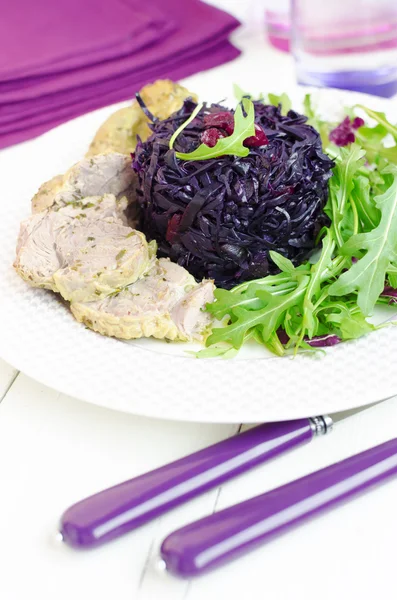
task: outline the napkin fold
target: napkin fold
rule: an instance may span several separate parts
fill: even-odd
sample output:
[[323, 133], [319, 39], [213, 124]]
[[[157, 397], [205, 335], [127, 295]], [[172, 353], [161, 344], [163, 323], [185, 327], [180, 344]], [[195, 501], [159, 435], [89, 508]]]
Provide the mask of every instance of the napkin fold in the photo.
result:
[[174, 28], [174, 24], [161, 13], [156, 6], [152, 6], [150, 12], [145, 13], [142, 7], [143, 3], [136, 0], [113, 0], [109, 1], [87, 0], [40, 0], [28, 2], [20, 1], [10, 2], [0, 21], [0, 40], [7, 52], [0, 54], [0, 81], [14, 80], [23, 76], [46, 75], [96, 63], [105, 60], [110, 60], [138, 50]]
[[[71, 118], [111, 103], [130, 98], [145, 84], [159, 78], [179, 79], [233, 59], [240, 53], [228, 40], [230, 33], [240, 24], [235, 18], [198, 0], [147, 0], [143, 3], [136, 0], [114, 0], [104, 3], [95, 0], [36, 0], [35, 4], [24, 0], [17, 0], [4, 15], [0, 25], [0, 148], [33, 137]], [[21, 12], [21, 3], [27, 9]]]

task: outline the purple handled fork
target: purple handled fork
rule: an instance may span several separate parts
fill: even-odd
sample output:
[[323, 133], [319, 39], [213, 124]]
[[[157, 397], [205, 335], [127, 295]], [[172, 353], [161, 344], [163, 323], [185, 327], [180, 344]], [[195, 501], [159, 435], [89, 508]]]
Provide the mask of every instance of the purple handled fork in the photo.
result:
[[332, 429], [332, 418], [324, 416], [277, 423], [263, 424], [227, 439], [169, 464], [98, 493], [71, 506], [62, 516], [60, 526], [60, 533], [64, 542], [75, 548], [91, 548], [116, 538], [134, 529], [206, 491], [246, 471], [304, 443], [311, 441], [313, 437], [327, 433]]

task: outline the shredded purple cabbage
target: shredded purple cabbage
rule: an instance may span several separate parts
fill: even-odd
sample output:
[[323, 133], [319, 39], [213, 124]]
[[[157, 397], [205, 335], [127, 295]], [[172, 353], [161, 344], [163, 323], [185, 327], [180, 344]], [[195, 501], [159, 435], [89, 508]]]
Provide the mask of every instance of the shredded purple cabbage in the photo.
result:
[[[323, 210], [328, 194], [328, 180], [332, 174], [333, 161], [323, 153], [319, 133], [306, 123], [306, 117], [293, 111], [281, 116], [280, 108], [255, 102], [255, 121], [262, 129], [268, 141], [267, 145], [251, 148], [248, 157], [225, 156], [203, 161], [186, 161], [177, 159], [174, 150], [169, 150], [169, 140], [176, 129], [189, 117], [197, 104], [188, 99], [182, 108], [166, 120], [152, 122], [151, 127], [153, 133], [147, 141], [138, 143], [133, 166], [139, 177], [138, 199], [141, 207], [141, 228], [148, 238], [158, 240], [159, 256], [165, 256], [185, 267], [198, 279], [205, 277], [213, 278], [218, 286], [229, 288], [241, 282], [278, 272], [276, 265], [270, 260], [269, 250], [274, 250], [289, 258], [296, 265], [300, 264], [315, 246], [315, 239], [322, 226], [328, 222]], [[221, 105], [203, 106], [196, 117], [179, 135], [173, 147], [180, 152], [192, 152], [200, 143], [200, 137], [204, 130], [204, 115], [227, 110]]]
[[[307, 344], [313, 347], [330, 347], [336, 345], [342, 341], [340, 337], [335, 334], [326, 334], [322, 335], [316, 336], [310, 339], [306, 336], [304, 339]], [[280, 327], [277, 331], [277, 334], [280, 341], [284, 346], [288, 343], [290, 339], [288, 335], [285, 330]]]
[[397, 289], [393, 288], [390, 286], [386, 286], [381, 294], [381, 296], [388, 297], [390, 298], [389, 303], [390, 304], [397, 303]]
[[322, 335], [314, 337], [310, 339], [304, 339], [308, 344], [313, 347], [330, 347], [340, 343], [342, 341], [340, 337], [334, 334], [325, 334], [327, 335]]
[[290, 339], [288, 335], [284, 329], [280, 327], [277, 331], [277, 335], [281, 343], [281, 344], [286, 345], [289, 341]]
[[347, 116], [338, 126], [331, 131], [329, 137], [330, 141], [338, 146], [342, 147], [354, 142], [355, 140], [355, 132], [358, 128], [363, 126], [365, 124], [363, 119], [359, 117], [356, 117], [352, 120]]

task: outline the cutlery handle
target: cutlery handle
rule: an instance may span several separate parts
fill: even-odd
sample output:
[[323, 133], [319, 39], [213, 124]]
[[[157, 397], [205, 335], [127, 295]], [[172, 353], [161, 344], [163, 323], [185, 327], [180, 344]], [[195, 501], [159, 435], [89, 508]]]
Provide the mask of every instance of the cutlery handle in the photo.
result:
[[317, 417], [316, 418], [260, 425], [167, 465], [98, 493], [73, 505], [62, 515], [60, 532], [65, 542], [73, 547], [86, 548], [95, 546], [115, 538], [139, 526], [201, 493], [206, 491], [241, 473], [282, 453], [298, 445], [311, 440], [313, 435], [327, 432], [327, 418]]
[[164, 541], [161, 548], [161, 555], [169, 571], [179, 576], [190, 577], [217, 566], [248, 551], [312, 516], [337, 505], [341, 502], [397, 474], [397, 438], [316, 472], [276, 489], [211, 515], [188, 525], [170, 534]]

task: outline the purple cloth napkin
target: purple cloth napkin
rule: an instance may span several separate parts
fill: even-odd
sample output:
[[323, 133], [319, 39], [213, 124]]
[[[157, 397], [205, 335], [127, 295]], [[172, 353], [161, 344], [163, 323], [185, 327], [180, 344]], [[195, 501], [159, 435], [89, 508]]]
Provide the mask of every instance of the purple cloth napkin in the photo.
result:
[[174, 24], [155, 7], [145, 13], [139, 0], [112, 0], [107, 2], [95, 0], [36, 0], [32, 2], [13, 0], [5, 9], [0, 20], [0, 36], [1, 44], [5, 51], [0, 53], [0, 82], [65, 71], [119, 57], [134, 52], [167, 34], [174, 28]]
[[[113, 34], [107, 32], [98, 44], [97, 36], [103, 29], [103, 15], [108, 16], [108, 9], [96, 14], [94, 25], [90, 25], [90, 15], [86, 15], [87, 7], [103, 5], [95, 0], [63, 0], [56, 4], [58, 15], [57, 27], [66, 22], [70, 28], [72, 20], [68, 7], [79, 7], [92, 43], [80, 40], [74, 45], [57, 45], [54, 38], [39, 44], [38, 51], [32, 49], [31, 56], [27, 57], [29, 44], [24, 44], [24, 52], [12, 45], [14, 61], [0, 60], [0, 147], [19, 142], [39, 134], [64, 121], [96, 108], [131, 97], [140, 87], [155, 79], [168, 77], [176, 80], [202, 70], [213, 67], [238, 56], [239, 51], [228, 42], [228, 36], [239, 24], [237, 20], [223, 12], [196, 0], [152, 0], [140, 3], [136, 21], [131, 17], [132, 25], [124, 23], [119, 28], [114, 24], [126, 19], [137, 7], [137, 0], [118, 0], [108, 3], [112, 13], [120, 10], [117, 16], [111, 15]], [[28, 33], [34, 27], [30, 25], [22, 28], [27, 40], [38, 39], [37, 30], [29, 38]], [[40, 0], [40, 5], [51, 4], [53, 0]], [[62, 39], [72, 39], [67, 31]], [[32, 11], [28, 18], [37, 20]], [[64, 21], [60, 6], [67, 15]], [[85, 28], [79, 23], [80, 34]], [[47, 60], [43, 48], [49, 52]], [[0, 49], [3, 42], [0, 35]]]

